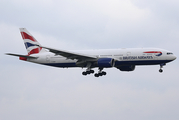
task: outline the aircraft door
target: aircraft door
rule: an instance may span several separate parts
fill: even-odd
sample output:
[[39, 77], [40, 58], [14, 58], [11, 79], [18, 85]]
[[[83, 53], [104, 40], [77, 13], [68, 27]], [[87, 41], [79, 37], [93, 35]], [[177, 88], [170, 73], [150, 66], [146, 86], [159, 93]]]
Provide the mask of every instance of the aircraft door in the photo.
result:
[[46, 62], [48, 62], [49, 64], [50, 60], [50, 55], [47, 55], [46, 58]]
[[157, 53], [153, 53], [154, 60], [158, 60], [158, 58]]
[[127, 52], [127, 56], [130, 56], [131, 54], [131, 52]]

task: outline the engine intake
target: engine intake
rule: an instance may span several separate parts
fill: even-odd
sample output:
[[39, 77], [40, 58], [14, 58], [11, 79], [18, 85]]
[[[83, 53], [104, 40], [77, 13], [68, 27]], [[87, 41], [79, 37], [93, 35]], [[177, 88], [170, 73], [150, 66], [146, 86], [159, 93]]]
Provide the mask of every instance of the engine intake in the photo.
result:
[[100, 67], [104, 67], [102, 68], [107, 67], [105, 68], [109, 67], [113, 67], [115, 63], [114, 60], [115, 59], [109, 58], [99, 58], [97, 62], [99, 68]]
[[116, 68], [120, 70], [123, 71], [133, 71], [135, 69], [135, 65], [128, 65], [126, 66], [121, 66]]

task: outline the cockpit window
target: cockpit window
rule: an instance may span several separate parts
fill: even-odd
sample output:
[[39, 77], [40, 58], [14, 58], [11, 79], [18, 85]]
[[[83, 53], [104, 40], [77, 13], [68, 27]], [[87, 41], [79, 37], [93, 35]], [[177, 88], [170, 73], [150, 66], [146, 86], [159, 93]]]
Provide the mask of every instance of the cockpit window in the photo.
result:
[[168, 52], [167, 55], [172, 55], [173, 53]]

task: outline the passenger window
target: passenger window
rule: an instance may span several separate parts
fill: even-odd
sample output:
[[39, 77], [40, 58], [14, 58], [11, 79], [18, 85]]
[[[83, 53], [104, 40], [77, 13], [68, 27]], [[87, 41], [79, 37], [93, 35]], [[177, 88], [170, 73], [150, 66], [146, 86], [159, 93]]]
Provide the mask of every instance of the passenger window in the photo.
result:
[[170, 54], [172, 55], [174, 53], [167, 53], [167, 55], [171, 55]]

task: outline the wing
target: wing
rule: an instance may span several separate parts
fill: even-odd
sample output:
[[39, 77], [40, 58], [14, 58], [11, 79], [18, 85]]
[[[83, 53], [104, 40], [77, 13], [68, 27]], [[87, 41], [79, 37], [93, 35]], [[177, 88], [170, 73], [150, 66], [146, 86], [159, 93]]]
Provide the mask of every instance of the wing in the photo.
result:
[[66, 57], [68, 59], [72, 59], [72, 60], [76, 59], [79, 60], [92, 61], [97, 59], [97, 57], [83, 54], [72, 52], [61, 50], [59, 50], [47, 47], [41, 46], [40, 47], [47, 49], [51, 52], [57, 54], [55, 55], [60, 55]]

